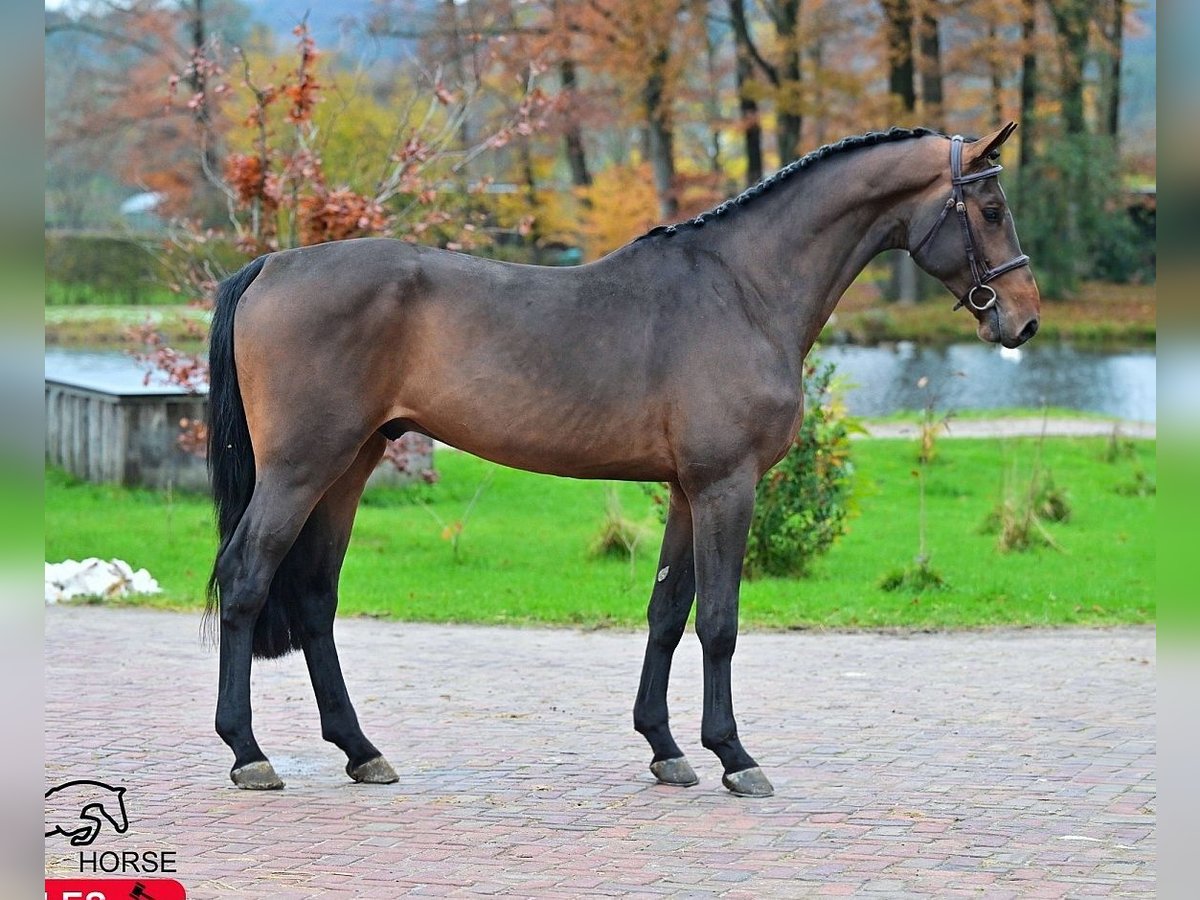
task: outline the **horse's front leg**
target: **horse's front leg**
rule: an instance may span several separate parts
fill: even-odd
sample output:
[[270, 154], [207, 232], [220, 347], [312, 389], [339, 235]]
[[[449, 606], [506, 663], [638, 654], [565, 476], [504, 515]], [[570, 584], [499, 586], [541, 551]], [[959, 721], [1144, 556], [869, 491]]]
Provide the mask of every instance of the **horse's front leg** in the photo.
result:
[[704, 685], [704, 706], [702, 724], [702, 744], [718, 756], [724, 769], [723, 784], [736, 795], [760, 797], [770, 796], [774, 792], [770, 782], [740, 742], [733, 711], [731, 677], [731, 662], [737, 640], [739, 591], [743, 560], [754, 505], [756, 474], [748, 467], [722, 480], [689, 492], [692, 510], [695, 561], [698, 599], [696, 627], [703, 651]]
[[634, 728], [647, 739], [653, 752], [650, 769], [661, 783], [680, 786], [693, 786], [699, 780], [671, 734], [668, 719], [667, 690], [673, 654], [684, 631], [695, 593], [691, 506], [681, 490], [673, 485], [664, 537], [648, 612], [649, 634], [639, 688], [634, 708]]

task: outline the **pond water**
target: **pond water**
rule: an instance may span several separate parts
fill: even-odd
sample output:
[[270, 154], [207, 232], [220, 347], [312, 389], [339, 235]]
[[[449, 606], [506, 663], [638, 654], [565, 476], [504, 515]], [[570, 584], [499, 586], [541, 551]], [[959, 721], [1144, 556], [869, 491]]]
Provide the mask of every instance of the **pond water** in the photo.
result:
[[[936, 408], [948, 411], [1010, 407], [1039, 407], [1044, 404], [1139, 421], [1156, 421], [1156, 358], [1153, 350], [1105, 351], [1078, 349], [1056, 343], [1035, 343], [1024, 349], [1003, 352], [989, 345], [964, 343], [938, 347], [920, 347], [906, 342], [880, 347], [828, 346], [820, 349], [821, 358], [835, 363], [847, 387], [846, 402], [852, 414], [869, 417], [922, 408], [931, 390], [937, 398]], [[46, 376], [117, 393], [161, 392], [167, 390], [154, 375], [149, 386], [145, 384], [146, 368], [119, 351], [46, 348], [45, 363]], [[917, 387], [922, 376], [930, 378], [927, 391]]]
[[[1087, 350], [1049, 342], [1042, 344], [1036, 342], [1011, 352], [981, 343], [960, 343], [937, 347], [922, 347], [906, 342], [877, 347], [827, 346], [818, 351], [822, 358], [835, 364], [848, 385], [846, 403], [852, 414], [869, 417], [923, 408], [931, 391], [936, 398], [935, 408], [948, 411], [1010, 407], [1038, 408], [1044, 404], [1132, 420], [1152, 422], [1156, 420], [1156, 358], [1154, 350]], [[917, 387], [922, 376], [930, 378], [927, 390]]]
[[163, 394], [183, 394], [182, 389], [166, 384], [162, 375], [153, 371], [151, 366], [141, 363], [122, 351], [107, 349], [99, 350], [47, 347], [45, 351], [45, 378], [81, 387], [122, 395]]

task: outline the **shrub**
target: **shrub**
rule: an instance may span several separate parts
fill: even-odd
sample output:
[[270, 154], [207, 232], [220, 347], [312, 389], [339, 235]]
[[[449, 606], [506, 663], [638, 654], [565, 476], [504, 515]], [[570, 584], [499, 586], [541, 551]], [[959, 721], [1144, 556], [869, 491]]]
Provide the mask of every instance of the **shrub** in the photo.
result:
[[86, 304], [100, 298], [111, 298], [110, 302], [137, 304], [144, 302], [152, 295], [163, 293], [155, 288], [162, 281], [161, 270], [151, 246], [144, 242], [118, 235], [86, 234], [46, 234], [45, 239], [45, 269], [50, 288], [48, 298], [52, 304]]
[[760, 481], [745, 559], [746, 576], [805, 576], [815, 558], [826, 551], [846, 530], [853, 470], [850, 454], [850, 434], [862, 428], [848, 414], [833, 388], [835, 366], [812, 361], [805, 364], [805, 415], [788, 454]]
[[1091, 135], [1054, 138], [1040, 154], [1041, 158], [1020, 173], [1016, 212], [1023, 244], [1035, 263], [1039, 285], [1045, 297], [1073, 296], [1083, 279], [1100, 279], [1119, 282], [1154, 281], [1155, 245], [1152, 232], [1138, 225], [1136, 204], [1122, 191], [1118, 159], [1109, 140]]
[[[827, 550], [846, 530], [846, 521], [851, 511], [851, 482], [854, 468], [849, 454], [851, 433], [865, 431], [856, 419], [848, 415], [834, 388], [835, 367], [810, 357], [805, 366], [805, 411], [802, 423], [787, 455], [759, 481], [743, 570], [747, 578], [766, 576], [799, 577], [806, 575], [813, 560]], [[664, 522], [666, 518], [669, 496], [666, 485], [655, 483], [643, 485]]]

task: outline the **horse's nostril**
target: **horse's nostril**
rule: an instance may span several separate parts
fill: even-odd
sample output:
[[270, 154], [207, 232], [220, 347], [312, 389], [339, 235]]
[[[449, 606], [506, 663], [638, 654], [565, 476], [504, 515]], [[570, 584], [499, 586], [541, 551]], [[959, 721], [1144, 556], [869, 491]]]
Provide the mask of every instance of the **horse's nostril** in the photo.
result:
[[1023, 343], [1029, 340], [1037, 333], [1039, 326], [1039, 319], [1033, 318], [1027, 323], [1018, 336], [1019, 341]]

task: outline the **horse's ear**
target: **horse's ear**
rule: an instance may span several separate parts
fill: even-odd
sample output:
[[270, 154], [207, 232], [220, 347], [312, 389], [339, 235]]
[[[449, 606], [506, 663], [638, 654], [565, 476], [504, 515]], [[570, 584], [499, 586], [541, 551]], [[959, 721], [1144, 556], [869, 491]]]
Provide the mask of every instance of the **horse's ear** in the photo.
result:
[[973, 169], [984, 168], [991, 164], [990, 158], [1008, 139], [1018, 127], [1016, 122], [1011, 121], [999, 129], [963, 147], [963, 171], [967, 172]]

